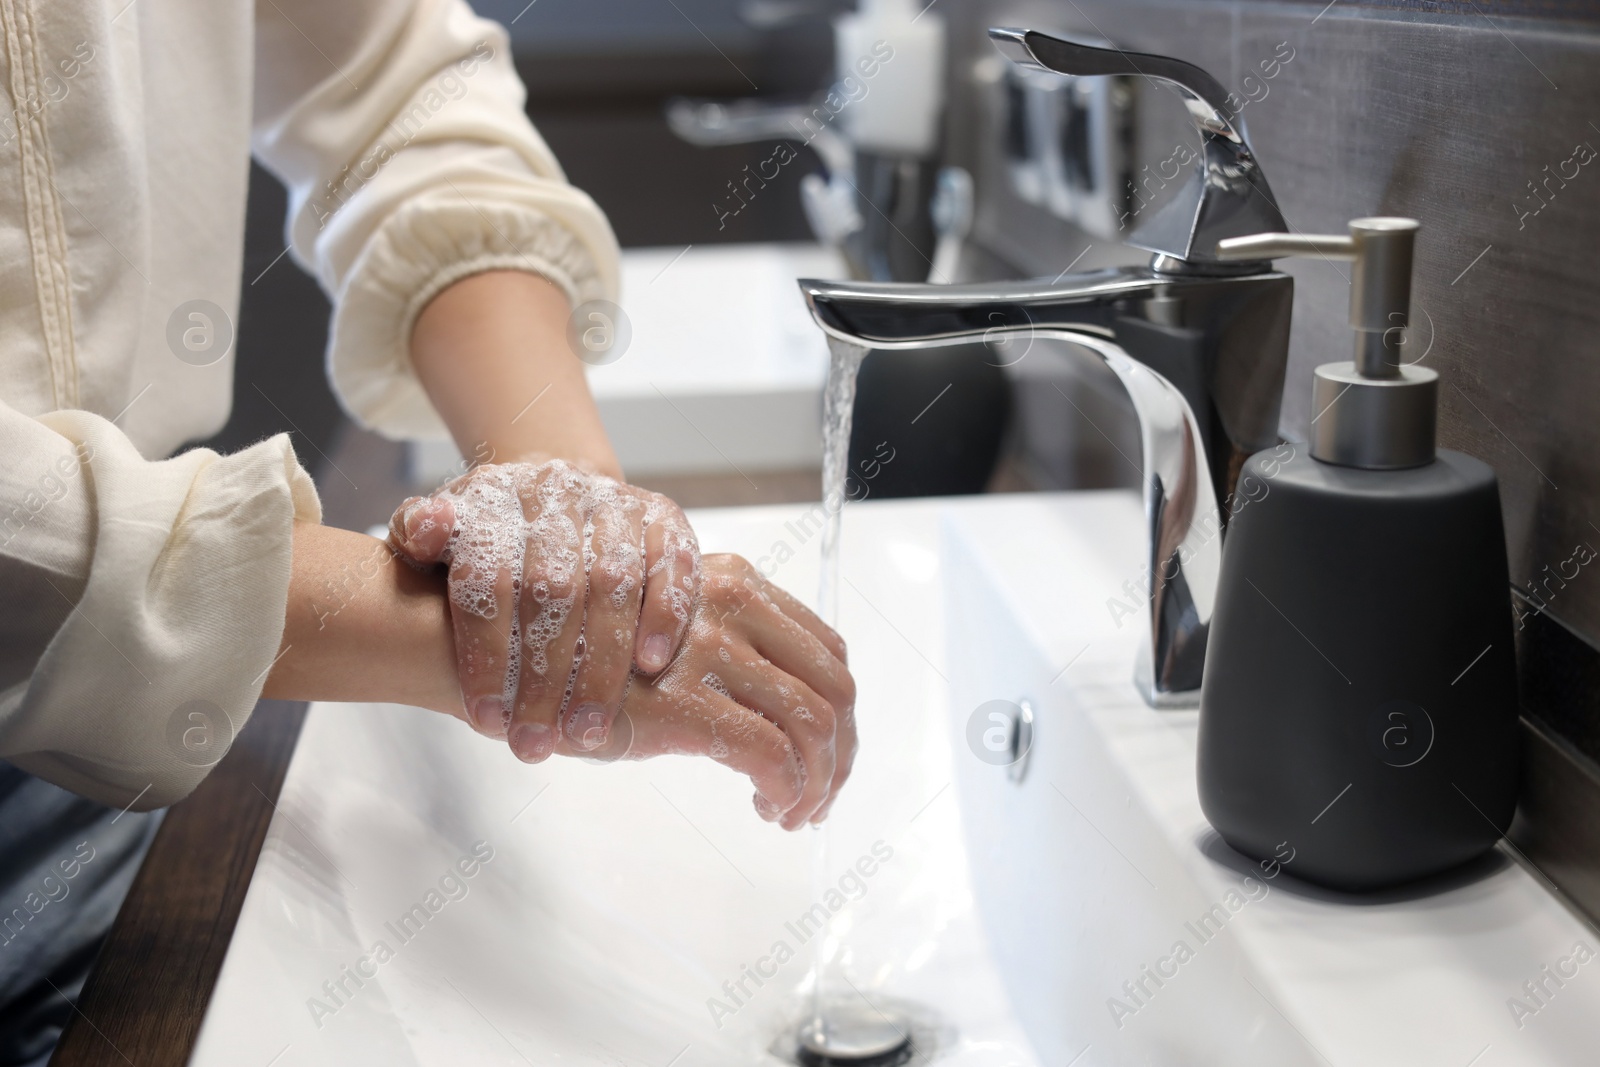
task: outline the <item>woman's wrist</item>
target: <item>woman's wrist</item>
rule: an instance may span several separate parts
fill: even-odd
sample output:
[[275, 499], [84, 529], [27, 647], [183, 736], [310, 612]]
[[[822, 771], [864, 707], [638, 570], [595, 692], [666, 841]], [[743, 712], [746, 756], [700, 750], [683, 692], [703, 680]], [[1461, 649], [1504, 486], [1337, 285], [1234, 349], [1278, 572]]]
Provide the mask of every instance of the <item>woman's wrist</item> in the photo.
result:
[[298, 522], [294, 531], [293, 561], [282, 644], [262, 694], [273, 699], [404, 703], [460, 716], [462, 709], [444, 575], [416, 570], [398, 559], [386, 543], [359, 533]]

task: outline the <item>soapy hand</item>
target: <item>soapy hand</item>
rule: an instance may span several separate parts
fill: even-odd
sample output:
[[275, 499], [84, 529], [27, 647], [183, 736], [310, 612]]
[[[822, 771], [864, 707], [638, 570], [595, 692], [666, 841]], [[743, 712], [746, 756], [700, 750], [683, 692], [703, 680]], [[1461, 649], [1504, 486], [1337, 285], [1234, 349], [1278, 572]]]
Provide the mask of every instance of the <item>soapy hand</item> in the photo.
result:
[[507, 739], [518, 758], [537, 763], [558, 749], [583, 752], [603, 743], [635, 674], [658, 674], [680, 650], [699, 584], [699, 554], [694, 534], [682, 511], [667, 497], [584, 471], [562, 460], [479, 465], [432, 495], [407, 500], [391, 519], [389, 540], [399, 556], [419, 566], [447, 563], [449, 598], [463, 703], [472, 726], [487, 736]]
[[824, 818], [851, 769], [858, 746], [854, 718], [855, 686], [846, 664], [846, 647], [837, 634], [797, 600], [765, 579], [750, 563], [734, 555], [711, 555], [703, 559], [700, 586], [683, 649], [667, 670], [653, 679], [637, 678], [627, 694], [619, 717], [602, 744], [580, 751], [565, 740], [560, 752], [602, 760], [642, 759], [665, 754], [704, 755], [750, 777], [756, 788], [754, 803], [759, 815], [790, 830]]

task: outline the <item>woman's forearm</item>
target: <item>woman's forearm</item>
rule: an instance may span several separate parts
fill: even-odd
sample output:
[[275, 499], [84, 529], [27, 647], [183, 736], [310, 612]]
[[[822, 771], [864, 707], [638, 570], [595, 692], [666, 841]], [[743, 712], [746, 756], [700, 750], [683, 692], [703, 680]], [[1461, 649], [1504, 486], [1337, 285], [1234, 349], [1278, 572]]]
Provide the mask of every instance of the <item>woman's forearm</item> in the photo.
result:
[[[411, 338], [415, 371], [466, 457], [477, 463], [560, 458], [619, 479], [622, 474], [587, 386], [583, 366], [566, 345], [568, 302], [562, 290], [539, 275], [516, 271], [494, 271], [467, 277], [439, 293], [420, 314]], [[262, 694], [275, 699], [399, 702], [462, 715], [462, 699], [444, 575], [420, 573], [398, 560], [385, 542], [349, 531], [297, 523], [294, 533], [293, 566], [281, 651]]]
[[571, 309], [563, 290], [539, 275], [517, 271], [493, 271], [470, 276], [441, 291], [421, 313], [412, 332], [411, 351], [415, 372], [466, 458], [476, 463], [551, 458], [566, 459], [598, 473], [620, 478], [622, 473], [587, 385], [583, 364], [568, 347], [567, 324]]
[[293, 562], [282, 646], [262, 694], [271, 699], [395, 702], [461, 715], [461, 699], [456, 677], [455, 653], [443, 575], [421, 573], [397, 560], [386, 543], [363, 534], [305, 523], [295, 524]]

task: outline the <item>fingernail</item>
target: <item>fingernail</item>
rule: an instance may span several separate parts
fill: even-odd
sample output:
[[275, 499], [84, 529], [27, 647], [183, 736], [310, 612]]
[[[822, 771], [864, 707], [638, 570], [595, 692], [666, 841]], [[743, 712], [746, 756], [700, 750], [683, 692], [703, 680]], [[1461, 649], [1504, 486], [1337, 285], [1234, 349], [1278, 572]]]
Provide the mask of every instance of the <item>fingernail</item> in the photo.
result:
[[646, 639], [641, 656], [641, 665], [646, 671], [653, 672], [658, 671], [666, 665], [668, 653], [670, 646], [670, 638], [664, 634], [653, 634]]
[[569, 717], [567, 727], [568, 736], [577, 747], [586, 751], [599, 747], [606, 740], [607, 728], [607, 719], [606, 708], [598, 702], [585, 702], [577, 707]]
[[491, 736], [501, 736], [504, 732], [504, 702], [502, 696], [485, 696], [477, 699], [471, 706], [472, 725], [478, 732]]
[[554, 735], [550, 727], [541, 723], [521, 723], [511, 729], [509, 737], [510, 746], [514, 754], [525, 763], [540, 763], [551, 754], [554, 746]]

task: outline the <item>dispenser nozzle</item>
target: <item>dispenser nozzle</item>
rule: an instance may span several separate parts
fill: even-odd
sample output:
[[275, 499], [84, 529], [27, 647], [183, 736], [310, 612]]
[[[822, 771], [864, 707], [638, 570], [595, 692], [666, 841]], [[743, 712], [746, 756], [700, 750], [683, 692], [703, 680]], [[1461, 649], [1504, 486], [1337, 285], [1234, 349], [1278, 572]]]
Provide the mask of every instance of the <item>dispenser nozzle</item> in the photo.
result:
[[1422, 465], [1434, 459], [1437, 374], [1429, 369], [1403, 364], [1399, 356], [1408, 323], [1415, 237], [1421, 225], [1414, 218], [1374, 217], [1351, 220], [1348, 235], [1265, 233], [1219, 240], [1216, 258], [1226, 261], [1253, 261], [1299, 256], [1352, 261], [1355, 265], [1351, 282], [1349, 324], [1355, 332], [1353, 362], [1319, 365], [1314, 382], [1313, 456], [1328, 463], [1372, 469], [1388, 469]]
[[1418, 220], [1395, 217], [1374, 217], [1351, 220], [1348, 235], [1259, 234], [1221, 240], [1216, 251], [1220, 260], [1258, 260], [1297, 256], [1354, 261], [1355, 269], [1351, 284], [1349, 325], [1356, 331], [1354, 361], [1362, 377], [1390, 379], [1400, 378], [1399, 343], [1408, 324], [1414, 242], [1419, 226]]

